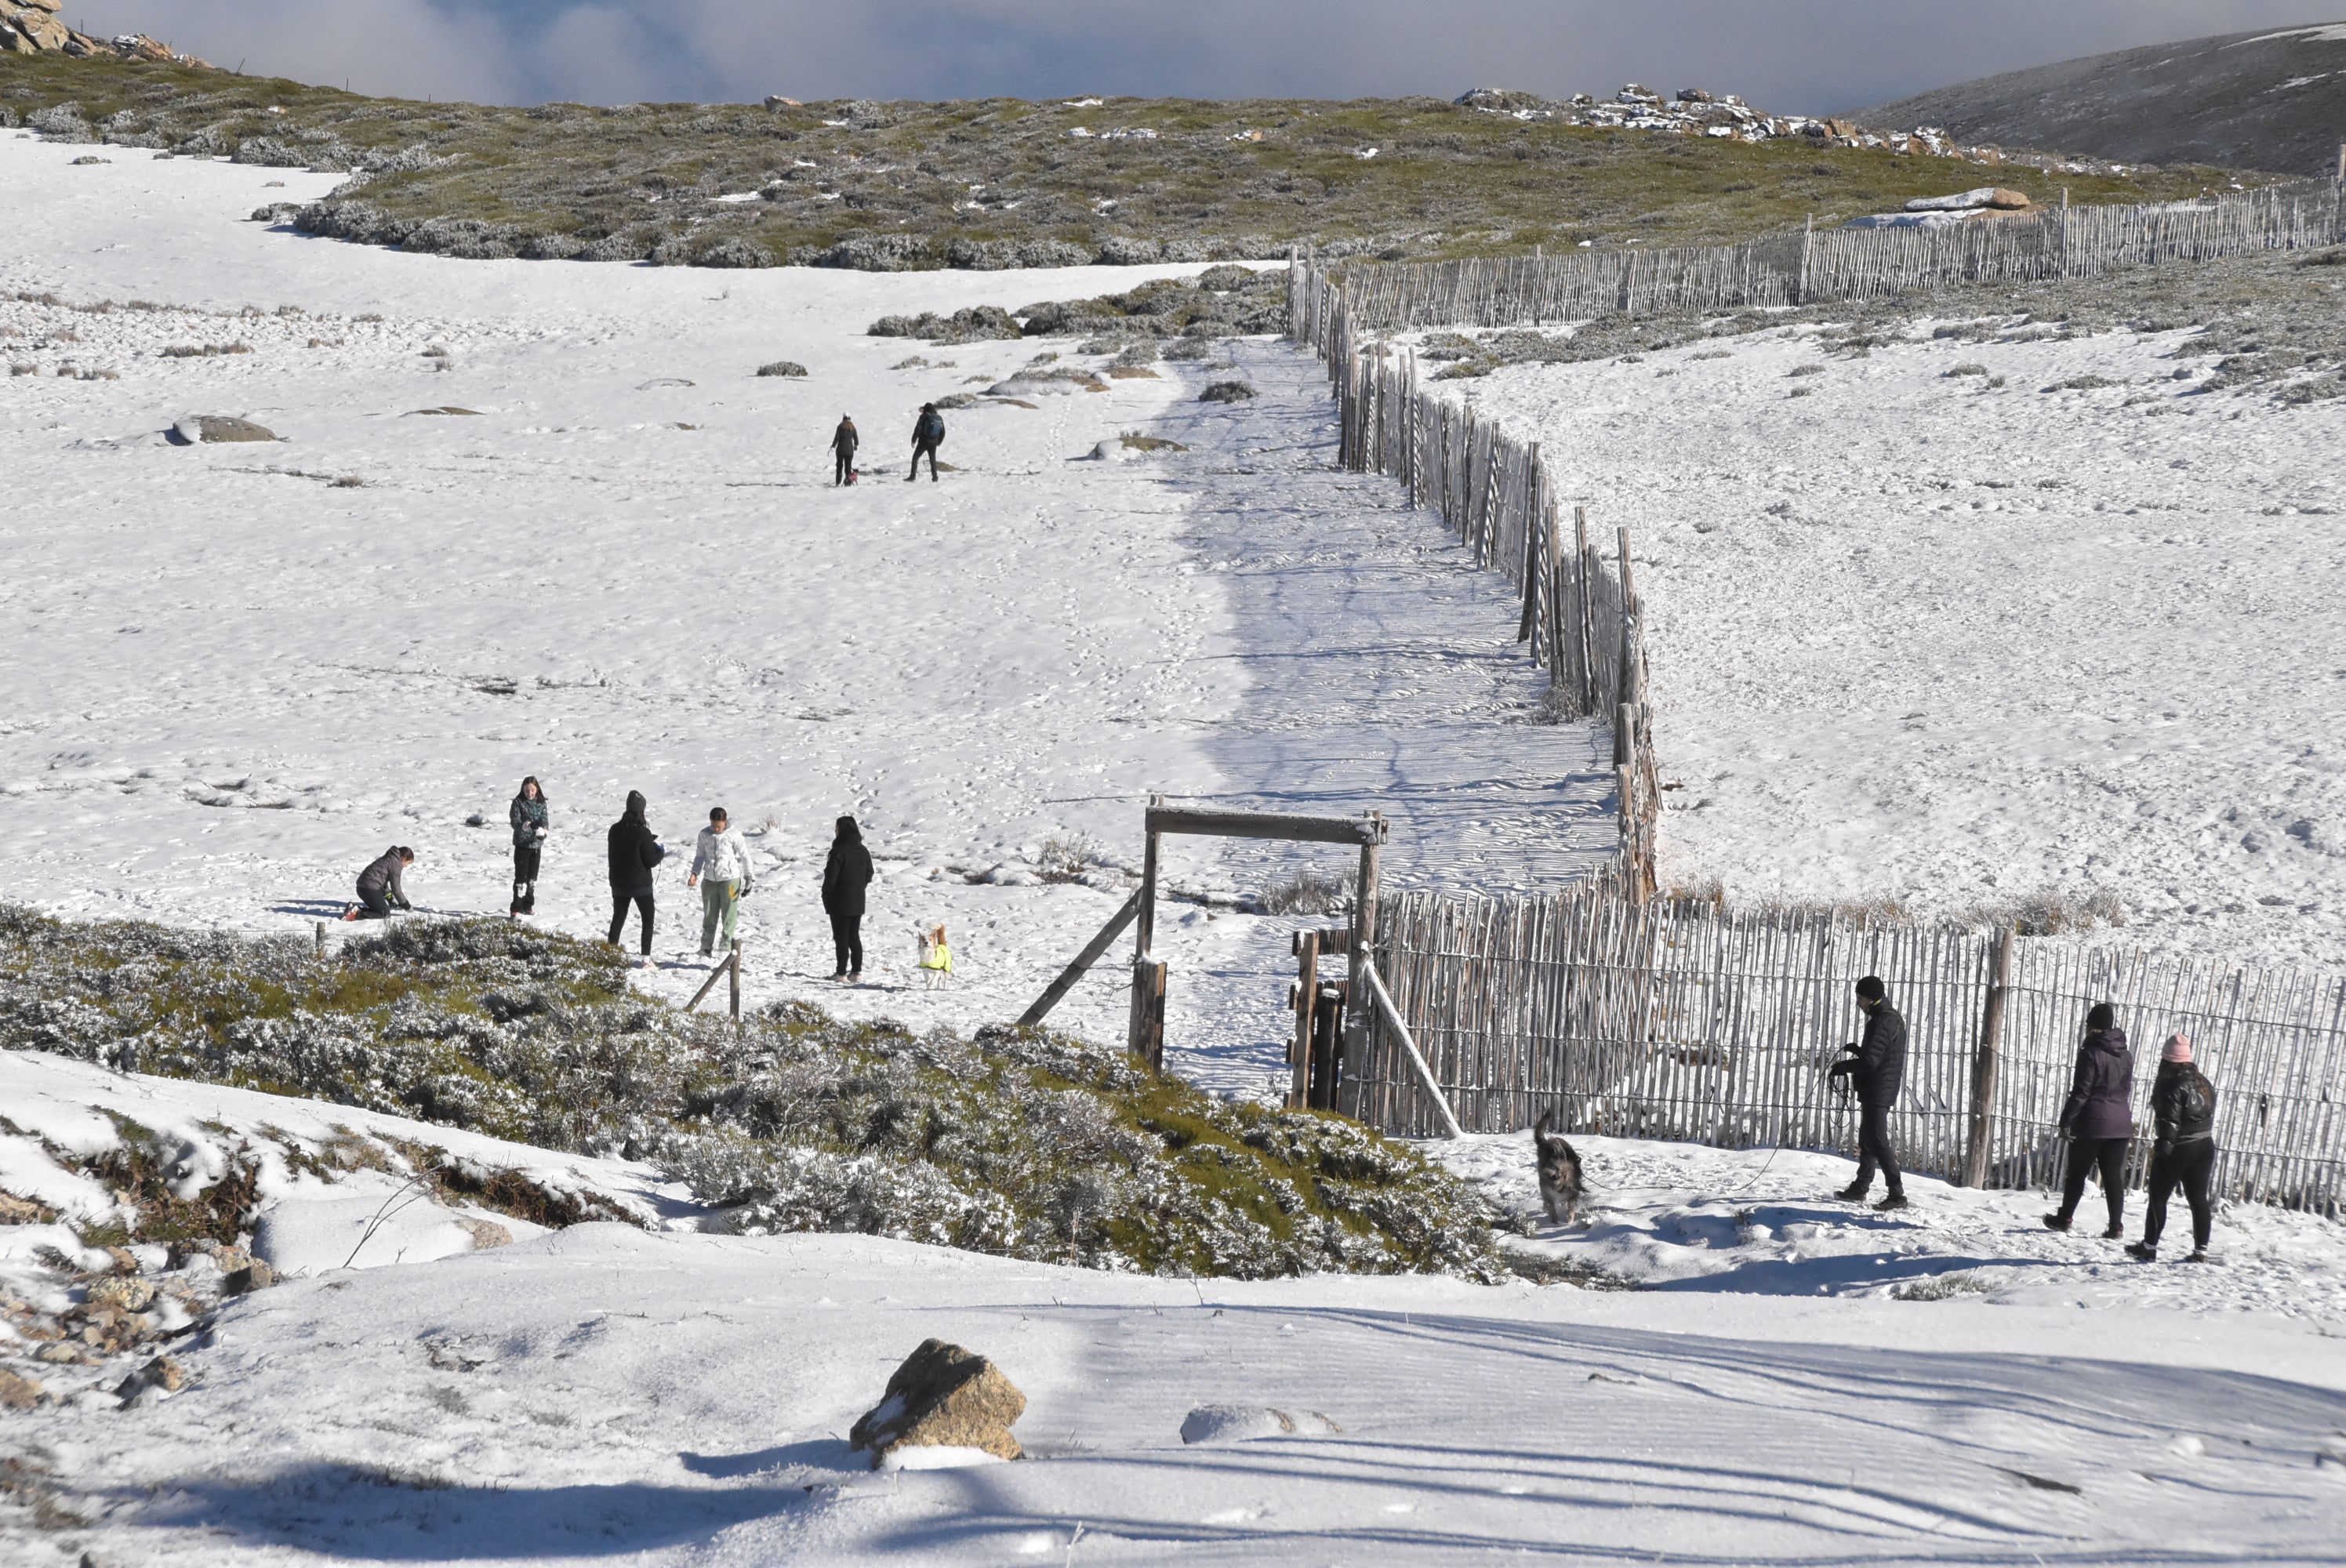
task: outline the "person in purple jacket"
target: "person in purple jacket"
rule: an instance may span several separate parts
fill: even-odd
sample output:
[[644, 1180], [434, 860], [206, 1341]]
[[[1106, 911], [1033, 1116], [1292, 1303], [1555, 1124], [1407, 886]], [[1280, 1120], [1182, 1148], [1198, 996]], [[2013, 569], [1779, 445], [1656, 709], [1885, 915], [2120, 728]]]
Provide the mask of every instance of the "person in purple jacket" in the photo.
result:
[[2043, 1219], [2048, 1228], [2068, 1232], [2089, 1172], [2097, 1166], [2109, 1217], [2105, 1239], [2122, 1237], [2125, 1160], [2134, 1130], [2131, 1107], [2134, 1059], [2124, 1031], [2116, 1024], [2112, 1007], [2106, 1002], [2090, 1008], [2070, 1090], [2058, 1123], [2071, 1139], [2061, 1207]]

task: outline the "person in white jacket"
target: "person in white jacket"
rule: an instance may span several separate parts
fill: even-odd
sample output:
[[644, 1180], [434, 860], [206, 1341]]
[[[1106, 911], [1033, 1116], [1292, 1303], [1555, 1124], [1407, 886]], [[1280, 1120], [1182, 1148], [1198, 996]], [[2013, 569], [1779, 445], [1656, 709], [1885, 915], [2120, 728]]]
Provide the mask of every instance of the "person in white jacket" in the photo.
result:
[[736, 942], [738, 901], [750, 891], [751, 881], [749, 854], [740, 835], [730, 833], [727, 811], [720, 806], [711, 809], [709, 825], [699, 833], [688, 886], [699, 885], [703, 891], [704, 917], [700, 948], [702, 957], [713, 956], [715, 941], [721, 922], [725, 951], [730, 952]]

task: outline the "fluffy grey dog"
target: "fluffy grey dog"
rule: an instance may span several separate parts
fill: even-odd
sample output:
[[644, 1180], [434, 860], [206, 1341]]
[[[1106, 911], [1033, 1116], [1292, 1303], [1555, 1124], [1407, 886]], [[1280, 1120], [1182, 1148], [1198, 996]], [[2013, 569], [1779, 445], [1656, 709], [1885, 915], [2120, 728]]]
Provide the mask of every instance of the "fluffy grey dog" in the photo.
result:
[[1549, 1133], [1556, 1115], [1552, 1111], [1543, 1114], [1535, 1127], [1535, 1166], [1541, 1194], [1549, 1220], [1575, 1221], [1583, 1189], [1581, 1161], [1566, 1139]]

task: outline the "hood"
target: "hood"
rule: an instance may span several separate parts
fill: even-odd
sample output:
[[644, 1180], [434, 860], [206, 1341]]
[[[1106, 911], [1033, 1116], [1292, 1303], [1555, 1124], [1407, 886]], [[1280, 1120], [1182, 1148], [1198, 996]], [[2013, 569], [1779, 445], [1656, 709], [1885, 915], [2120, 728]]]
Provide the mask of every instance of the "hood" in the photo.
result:
[[2128, 1054], [2128, 1040], [2122, 1027], [2113, 1025], [2088, 1034], [2085, 1043], [2085, 1048], [2114, 1054]]

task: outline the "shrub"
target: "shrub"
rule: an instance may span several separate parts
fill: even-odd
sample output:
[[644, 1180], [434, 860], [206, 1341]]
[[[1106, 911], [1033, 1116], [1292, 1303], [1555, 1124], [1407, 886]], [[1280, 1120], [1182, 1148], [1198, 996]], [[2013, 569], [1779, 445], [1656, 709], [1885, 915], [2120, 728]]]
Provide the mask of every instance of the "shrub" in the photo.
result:
[[1233, 402], [1255, 399], [1258, 395], [1256, 390], [1244, 382], [1229, 380], [1212, 382], [1199, 393], [1198, 401], [1209, 402]]
[[778, 361], [761, 364], [756, 372], [759, 377], [804, 378], [809, 373], [804, 366], [794, 361]]

